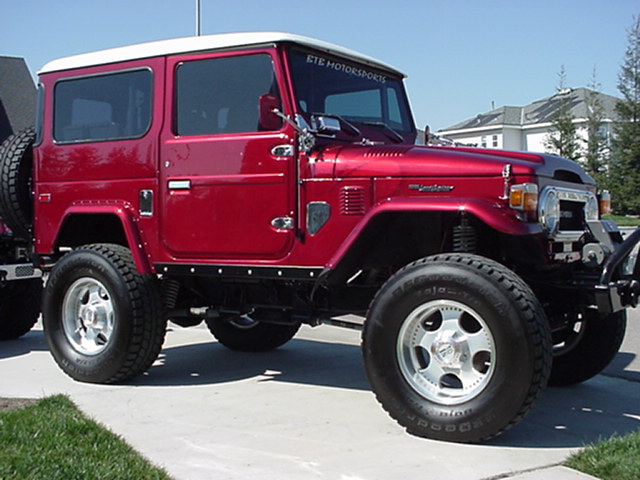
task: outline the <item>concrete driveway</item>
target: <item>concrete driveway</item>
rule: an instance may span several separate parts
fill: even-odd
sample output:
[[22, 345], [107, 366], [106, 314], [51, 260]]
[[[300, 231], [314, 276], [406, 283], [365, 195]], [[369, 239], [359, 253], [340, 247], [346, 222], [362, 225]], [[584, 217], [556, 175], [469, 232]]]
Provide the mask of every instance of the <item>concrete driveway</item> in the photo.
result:
[[37, 397], [66, 392], [84, 412], [122, 436], [151, 461], [166, 468], [176, 479], [329, 479], [334, 480], [419, 479], [453, 480], [510, 478], [525, 479], [578, 478], [571, 470], [557, 467], [571, 452], [599, 438], [640, 429], [640, 363], [637, 354], [640, 343], [640, 312], [631, 312], [629, 331], [621, 352], [607, 372], [581, 385], [563, 389], [549, 388], [526, 419], [508, 432], [485, 445], [458, 445], [416, 438], [405, 433], [377, 404], [365, 378], [360, 352], [358, 332], [329, 327], [303, 328], [296, 338], [277, 351], [260, 354], [243, 354], [229, 351], [214, 341], [204, 326], [187, 329], [171, 327], [161, 356], [148, 373], [123, 385], [105, 386], [76, 383], [64, 375], [54, 363], [38, 327], [19, 340], [0, 343], [0, 396]]

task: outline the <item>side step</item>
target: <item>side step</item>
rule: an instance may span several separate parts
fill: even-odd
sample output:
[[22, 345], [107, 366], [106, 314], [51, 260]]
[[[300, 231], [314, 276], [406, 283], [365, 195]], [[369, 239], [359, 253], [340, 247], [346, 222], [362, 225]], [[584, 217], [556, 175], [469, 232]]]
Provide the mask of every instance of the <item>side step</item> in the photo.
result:
[[363, 330], [363, 326], [364, 318], [351, 315], [338, 318], [321, 318], [319, 323], [333, 326], [361, 331]]

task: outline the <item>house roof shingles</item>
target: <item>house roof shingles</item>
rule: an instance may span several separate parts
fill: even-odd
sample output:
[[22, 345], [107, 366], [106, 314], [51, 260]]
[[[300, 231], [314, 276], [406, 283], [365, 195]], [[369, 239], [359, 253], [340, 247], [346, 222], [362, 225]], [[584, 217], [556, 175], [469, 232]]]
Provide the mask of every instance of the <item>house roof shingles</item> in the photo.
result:
[[[509, 125], [521, 127], [531, 125], [551, 122], [559, 103], [563, 96], [569, 96], [569, 104], [571, 108], [571, 115], [575, 118], [587, 118], [587, 100], [590, 90], [583, 88], [578, 88], [558, 93], [552, 96], [534, 102], [523, 107], [511, 106], [504, 106], [482, 114], [444, 129], [440, 131], [460, 130], [487, 127]], [[616, 119], [615, 106], [618, 99], [612, 96], [597, 92], [598, 97], [602, 105], [605, 119]]]
[[37, 92], [34, 83], [27, 66], [23, 58], [16, 57], [0, 56], [0, 144], [4, 141], [8, 136], [34, 124]]

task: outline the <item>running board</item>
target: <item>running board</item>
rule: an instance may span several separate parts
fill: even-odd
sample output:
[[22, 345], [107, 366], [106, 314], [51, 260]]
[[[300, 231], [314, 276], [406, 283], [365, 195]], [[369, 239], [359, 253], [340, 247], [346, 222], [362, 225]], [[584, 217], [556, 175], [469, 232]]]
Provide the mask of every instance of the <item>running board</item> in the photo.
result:
[[327, 325], [356, 330], [361, 331], [363, 330], [364, 325], [361, 323], [353, 321], [337, 319], [338, 318], [324, 318], [320, 319], [320, 323]]

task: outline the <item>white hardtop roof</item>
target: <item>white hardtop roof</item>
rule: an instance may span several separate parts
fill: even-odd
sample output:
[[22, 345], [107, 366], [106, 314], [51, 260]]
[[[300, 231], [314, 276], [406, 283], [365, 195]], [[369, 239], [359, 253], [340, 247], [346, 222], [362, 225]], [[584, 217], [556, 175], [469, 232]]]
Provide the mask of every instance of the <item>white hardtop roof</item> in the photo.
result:
[[221, 50], [238, 47], [271, 44], [278, 42], [291, 42], [318, 49], [328, 51], [376, 66], [405, 76], [391, 66], [373, 58], [334, 44], [299, 35], [277, 32], [253, 32], [251, 33], [235, 33], [179, 38], [126, 46], [67, 57], [51, 61], [44, 66], [38, 73], [39, 74], [91, 66], [108, 64], [130, 60], [193, 52]]

